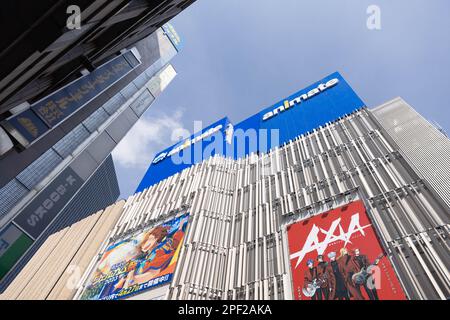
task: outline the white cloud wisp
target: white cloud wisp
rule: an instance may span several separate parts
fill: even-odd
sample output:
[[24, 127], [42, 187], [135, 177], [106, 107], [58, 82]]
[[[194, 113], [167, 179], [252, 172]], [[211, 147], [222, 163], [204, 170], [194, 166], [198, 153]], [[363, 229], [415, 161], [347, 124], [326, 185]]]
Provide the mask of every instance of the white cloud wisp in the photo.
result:
[[170, 146], [170, 141], [176, 143], [172, 140], [176, 137], [178, 141], [188, 131], [184, 129], [181, 120], [184, 113], [184, 109], [178, 109], [170, 115], [163, 113], [158, 116], [153, 116], [148, 118], [144, 117], [138, 120], [134, 126], [117, 146], [112, 153], [114, 159], [117, 165], [127, 168], [147, 168], [156, 153]]

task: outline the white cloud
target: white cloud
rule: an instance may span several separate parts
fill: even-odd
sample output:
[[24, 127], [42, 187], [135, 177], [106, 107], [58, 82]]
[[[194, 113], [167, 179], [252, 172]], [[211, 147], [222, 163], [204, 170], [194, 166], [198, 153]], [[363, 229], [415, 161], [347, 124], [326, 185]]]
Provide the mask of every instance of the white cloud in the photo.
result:
[[134, 126], [117, 146], [112, 153], [114, 160], [117, 164], [127, 168], [147, 168], [156, 153], [168, 147], [177, 141], [172, 141], [175, 137], [179, 138], [188, 131], [184, 129], [181, 120], [185, 111], [179, 107], [170, 115], [161, 112], [159, 116], [141, 117]]

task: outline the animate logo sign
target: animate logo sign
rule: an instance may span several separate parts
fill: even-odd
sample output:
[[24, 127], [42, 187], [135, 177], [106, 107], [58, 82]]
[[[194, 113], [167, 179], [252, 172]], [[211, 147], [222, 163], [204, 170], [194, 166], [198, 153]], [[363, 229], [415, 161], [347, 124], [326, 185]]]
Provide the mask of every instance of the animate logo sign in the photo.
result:
[[[237, 160], [253, 154], [258, 155], [265, 153], [317, 128], [364, 107], [364, 102], [359, 98], [340, 74], [335, 72], [305, 88], [293, 93], [286, 98], [233, 125], [226, 117], [206, 127], [195, 125], [201, 121], [194, 121], [194, 135], [184, 136], [182, 140], [173, 140], [173, 145], [167, 147], [157, 153], [135, 192], [139, 192], [165, 179], [174, 174], [178, 173], [192, 165], [208, 159], [214, 155], [218, 155]], [[196, 143], [214, 132], [204, 132], [219, 125], [221, 136], [217, 133], [211, 138], [202, 143]], [[294, 111], [270, 121], [266, 121], [285, 111], [294, 108]], [[294, 106], [306, 102], [295, 109]], [[328, 90], [325, 94], [320, 94]], [[165, 159], [169, 157], [170, 161]]]
[[302, 94], [291, 100], [285, 100], [282, 105], [277, 107], [271, 111], [268, 112], [263, 115], [263, 121], [270, 119], [279, 114], [293, 107], [298, 104], [311, 98], [319, 94], [324, 91], [333, 87], [339, 83], [339, 79], [333, 78], [325, 83], [321, 83], [315, 88], [306, 93]]
[[211, 136], [222, 129], [222, 124], [220, 124], [208, 130], [203, 133], [192, 139], [187, 139], [181, 144], [169, 151], [160, 153], [157, 157], [155, 157], [152, 163], [154, 164], [158, 163], [166, 158], [178, 153], [194, 144], [207, 138]]

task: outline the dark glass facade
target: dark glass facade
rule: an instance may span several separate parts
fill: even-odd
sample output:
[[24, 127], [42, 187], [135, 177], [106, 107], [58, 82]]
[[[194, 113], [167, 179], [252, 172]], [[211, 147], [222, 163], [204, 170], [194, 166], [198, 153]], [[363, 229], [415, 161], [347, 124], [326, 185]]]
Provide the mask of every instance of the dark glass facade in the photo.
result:
[[[4, 289], [36, 251], [48, 235], [57, 230], [63, 221], [82, 218], [114, 202], [120, 193], [117, 186], [117, 180], [110, 156], [111, 152], [162, 91], [153, 88], [160, 88], [161, 78], [172, 80], [176, 73], [169, 62], [178, 51], [163, 29], [159, 28], [153, 34], [137, 43], [124, 53], [132, 54], [139, 62], [136, 67], [88, 102], [79, 107], [71, 114], [21, 150], [15, 149], [0, 157], [0, 239], [1, 243], [0, 258], [1, 277], [0, 286]], [[30, 239], [32, 244], [22, 250], [12, 250], [19, 254], [11, 255], [11, 251], [18, 239]], [[95, 180], [109, 180], [114, 186], [111, 193]], [[102, 166], [107, 166], [111, 170], [108, 174], [101, 170]], [[88, 194], [83, 193], [90, 184], [98, 187], [90, 187]], [[22, 261], [21, 255], [26, 251]]]

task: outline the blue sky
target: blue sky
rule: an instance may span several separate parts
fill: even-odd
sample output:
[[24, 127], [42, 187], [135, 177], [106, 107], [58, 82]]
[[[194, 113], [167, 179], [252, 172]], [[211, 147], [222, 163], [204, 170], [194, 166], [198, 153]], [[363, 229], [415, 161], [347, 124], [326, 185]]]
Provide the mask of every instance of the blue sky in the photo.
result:
[[[335, 71], [339, 71], [370, 109], [399, 95], [428, 119], [437, 122], [450, 134], [450, 113], [446, 97], [450, 86], [450, 44], [448, 32], [450, 28], [450, 1], [446, 0], [308, 0], [198, 0], [171, 21], [183, 41], [183, 48], [171, 62], [179, 74], [128, 134], [113, 153], [121, 191], [121, 199], [133, 193], [155, 153], [173, 144], [173, 135], [193, 130], [193, 121], [203, 121], [204, 127], [226, 115], [235, 123], [251, 115]], [[369, 15], [365, 12], [369, 5], [378, 5], [381, 10], [381, 30], [369, 30], [365, 24]]]

